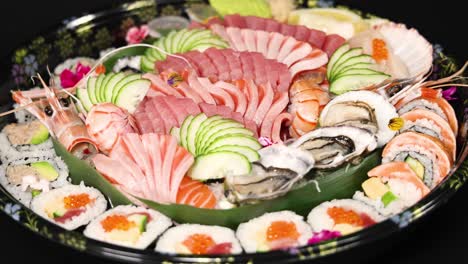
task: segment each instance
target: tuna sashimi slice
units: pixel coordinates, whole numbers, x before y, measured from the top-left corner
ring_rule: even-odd
[[[193,73],[190,73],[188,79],[188,85],[196,91],[200,96],[204,103],[205,102],[210,104],[214,104],[216,103],[214,99],[209,92],[209,90],[205,87],[203,87],[201,83],[198,81],[198,77]]]
[[[258,86],[253,83],[254,82],[250,80],[248,81],[239,81],[237,85],[240,86],[245,86],[247,89],[248,105],[244,116],[247,119],[253,120],[255,116],[259,102]],[[245,87],[244,90],[245,92]]]
[[[235,103],[232,97],[229,93],[224,90],[220,88],[215,86],[209,79],[205,78],[198,78],[198,79],[200,83],[204,88],[208,90],[208,91],[212,96],[215,100],[217,105],[224,105],[228,107],[233,110],[236,108]]]
[[[169,133],[170,129],[173,127],[179,126],[176,118],[172,111],[171,111],[164,98],[165,97],[155,97],[154,99],[150,101],[152,103],[156,110],[160,114],[161,118],[163,121],[165,129],[165,133]]]
[[[163,80],[158,76],[150,73],[146,73],[142,77],[151,81],[152,85],[151,84],[151,89],[161,92],[167,95],[182,96],[181,94],[177,92],[174,88],[169,85]]]
[[[282,142],[283,140],[281,137],[281,131],[283,124],[290,125],[291,121],[292,121],[293,117],[290,113],[286,112],[283,112],[275,118],[273,124],[270,136],[269,136],[273,142],[277,143],[278,142]]]
[[[245,112],[247,107],[247,101],[245,96],[243,92],[238,88],[232,84],[226,82],[220,81],[219,81],[214,85],[224,90],[228,93],[230,94],[234,101],[236,106],[234,110],[236,112],[240,112],[243,116]]]
[[[313,70],[321,67],[327,64],[328,62],[328,57],[326,53],[321,50],[317,49],[313,50],[308,56],[299,61],[298,61],[289,68],[290,73],[291,71],[291,76],[294,76],[301,72]]]
[[[329,57],[333,54],[335,50],[346,42],[346,40],[342,37],[336,34],[332,34],[327,36],[324,43],[323,42],[322,50],[326,52],[327,53]]]

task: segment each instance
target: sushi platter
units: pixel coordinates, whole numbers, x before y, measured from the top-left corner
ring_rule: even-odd
[[[431,42],[410,26],[336,4],[332,1],[238,0],[234,6],[227,0],[158,2],[143,0],[117,6],[92,18],[67,20],[55,31],[41,35],[12,53],[11,78],[0,83],[0,89],[9,96],[0,109],[0,210],[39,235],[82,252],[126,262],[153,263],[227,262],[238,263],[270,261],[286,262],[311,260],[367,244],[400,231],[441,205],[468,179],[467,143],[468,115],[468,87],[464,73],[468,63],[458,62],[445,53],[440,45]]]

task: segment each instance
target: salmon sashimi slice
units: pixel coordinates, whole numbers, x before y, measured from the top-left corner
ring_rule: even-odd
[[[277,93],[276,97],[273,104],[272,105],[267,112],[265,117],[262,122],[260,130],[260,134],[261,136],[265,136],[271,138],[276,137],[279,135],[272,136],[272,130],[273,124],[275,120],[286,108],[289,102],[289,97],[287,92],[282,92],[284,93]]]
[[[167,135],[160,135],[152,133],[143,135],[130,133],[122,136],[122,140],[116,145],[109,156],[101,154],[96,155],[93,159],[96,169],[112,182],[127,193],[137,197],[152,200],[159,203],[176,203],[177,193],[183,178],[195,160],[192,155],[186,150],[178,145],[177,141],[174,137]]]
[[[199,181],[193,180],[188,177],[184,177],[180,185],[179,190],[177,194],[177,203],[189,205],[200,208],[204,208],[211,209],[215,208],[217,201],[215,196],[209,187]]]
[[[271,135],[271,139],[274,143],[278,143],[283,141],[285,139],[281,137],[281,136],[283,125],[287,126],[291,125],[291,121],[293,120],[293,116],[289,113],[288,112],[284,112],[282,113],[276,117],[273,123]]]
[[[232,84],[226,82],[220,81],[219,81],[214,85],[224,90],[229,94],[230,94],[234,101],[236,106],[234,110],[236,112],[240,112],[243,116],[245,112],[247,107],[247,101],[244,93],[238,88]]]
[[[368,177],[378,177],[384,179],[385,182],[388,179],[395,179],[407,182],[409,182],[415,186],[415,187],[421,191],[422,196],[427,195],[430,191],[429,189],[423,182],[415,173],[406,162],[388,162],[390,163],[383,164],[379,166],[374,168],[368,172]]]
[[[267,113],[271,107],[272,106],[275,94],[270,84],[268,82],[268,84],[261,86],[260,87],[262,92],[260,96],[261,100],[259,104],[253,120],[257,123],[255,124],[261,125]]]

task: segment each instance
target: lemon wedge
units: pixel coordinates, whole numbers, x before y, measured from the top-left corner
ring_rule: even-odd
[[[323,31],[329,34],[337,34],[347,39],[351,38],[357,33],[361,32],[369,28],[369,24],[358,15],[348,10],[333,8],[313,8],[309,9],[302,9],[296,10],[290,13],[288,20],[289,23],[294,24],[302,25]]]

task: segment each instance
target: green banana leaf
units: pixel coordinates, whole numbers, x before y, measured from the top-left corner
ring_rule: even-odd
[[[286,210],[290,210],[306,217],[311,209],[323,202],[334,199],[351,198],[355,191],[361,189],[361,184],[367,177],[367,172],[371,169],[380,164],[380,151],[376,151],[362,160],[358,165],[348,165],[333,171],[311,171],[307,178],[315,177],[319,187],[319,191],[315,182],[311,182],[280,197],[250,205],[246,205],[236,208],[225,210],[203,209],[177,204],[165,205],[143,199],[139,199],[149,207],[166,215],[176,222],[181,223],[196,223],[210,225],[217,225],[235,228],[241,223],[261,215],[267,212]],[[78,184],[82,181],[87,185],[92,186],[100,190],[104,195],[108,197],[114,206],[122,204],[131,204],[129,200],[94,169],[85,162],[78,159],[68,152],[61,144],[54,140],[54,144],[57,154],[62,157],[69,168],[73,184]]]
[[[67,165],[69,169],[69,173],[73,184],[79,184],[83,181],[85,185],[94,187],[100,190],[111,202],[113,206],[131,204],[131,201],[111,184],[101,175],[92,167],[86,162],[77,158],[66,150],[66,148],[55,139],[52,139],[57,156],[58,155],[62,158]]]

